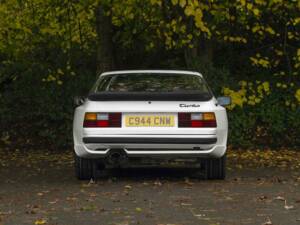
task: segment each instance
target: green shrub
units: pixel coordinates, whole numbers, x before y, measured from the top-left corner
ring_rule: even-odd
[[[73,98],[76,96],[81,96],[87,93],[96,78],[94,71],[82,71],[76,72],[74,76],[64,71],[64,75],[57,80],[46,80],[49,75],[49,70],[44,70],[42,66],[37,65],[21,72],[23,76],[20,76],[9,84],[3,87],[0,100],[0,116],[1,132],[8,132],[11,138],[19,142],[20,147],[25,147],[39,148],[43,145],[53,149],[60,148],[64,148],[72,145],[72,125],[74,105],[73,104]]]

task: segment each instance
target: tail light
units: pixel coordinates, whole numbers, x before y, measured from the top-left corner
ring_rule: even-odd
[[[217,127],[215,116],[215,114],[210,112],[211,113],[178,113],[178,127],[184,128],[188,128],[211,127]]]
[[[104,127],[121,127],[121,113],[85,113],[84,124],[83,122],[83,127],[91,128]]]

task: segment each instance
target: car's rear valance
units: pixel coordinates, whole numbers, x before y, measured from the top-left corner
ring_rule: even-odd
[[[206,101],[210,100],[213,96],[209,93],[193,92],[111,92],[103,91],[105,92],[101,92],[93,93],[89,94],[88,99],[92,101]]]

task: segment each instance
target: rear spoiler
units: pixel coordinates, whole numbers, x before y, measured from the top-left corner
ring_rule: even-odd
[[[141,92],[110,92],[104,91],[106,92],[91,93],[88,95],[88,99],[92,101],[208,101],[213,97],[210,93],[196,92]]]

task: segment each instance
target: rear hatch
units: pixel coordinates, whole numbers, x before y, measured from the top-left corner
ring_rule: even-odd
[[[87,122],[85,131],[87,134],[142,135],[176,135],[195,134],[199,135],[203,134],[207,135],[216,133],[216,121],[214,116],[209,115],[215,109],[215,102],[212,94],[203,78],[199,73],[174,71],[129,71],[125,72],[114,72],[106,74],[100,77],[91,92],[85,105],[86,112],[98,113],[86,117],[94,119],[100,118],[98,122]],[[92,130],[88,127],[96,125]],[[103,126],[107,127],[97,127],[97,124]],[[202,120],[208,120],[211,122]]]

